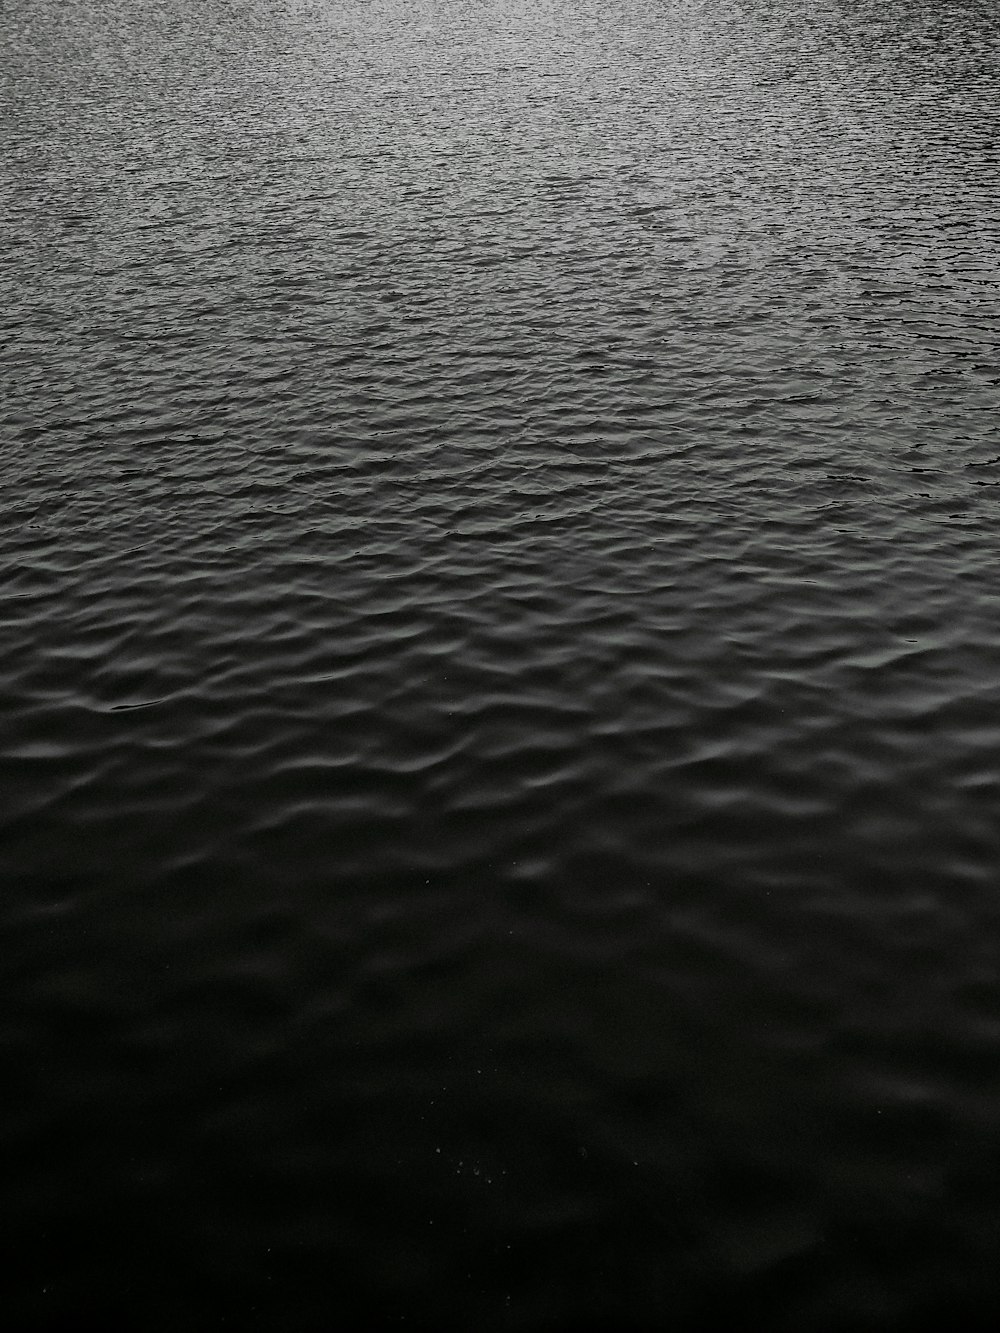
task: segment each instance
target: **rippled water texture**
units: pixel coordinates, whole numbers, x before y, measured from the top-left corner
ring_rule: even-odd
[[[1000,11],[986,0],[443,0],[421,3],[253,0],[7,0],[0,15],[0,431],[3,576],[0,737],[3,1223],[6,1328],[345,1330],[403,1324],[445,1330],[994,1328],[1000,1313],[1000,387]]]

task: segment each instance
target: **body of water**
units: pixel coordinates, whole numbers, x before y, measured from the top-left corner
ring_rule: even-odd
[[[976,0],[314,0],[6,0],[0,12],[0,939],[5,1327],[308,1331],[390,1326],[496,1330],[932,1330],[1000,1319],[1000,14]]]

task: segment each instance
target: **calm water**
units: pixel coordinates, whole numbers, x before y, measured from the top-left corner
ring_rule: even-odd
[[[977,0],[314,0],[6,0],[0,15],[0,441],[2,464],[0,955],[7,1328],[320,1330],[407,1325],[449,1330],[936,1329],[1000,1317],[1000,10]]]

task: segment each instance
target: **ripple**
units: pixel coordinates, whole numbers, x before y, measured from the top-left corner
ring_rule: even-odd
[[[16,1270],[11,1326],[253,1324],[300,1330],[358,1323],[549,1330],[605,1327],[918,1328],[995,1324],[998,772],[996,457],[997,24],[982,6],[731,4],[435,5],[90,1],[70,22],[45,0],[6,13],[0,188],[0,434],[4,450],[0,869],[5,887],[5,1140],[14,1163],[4,1237]]]

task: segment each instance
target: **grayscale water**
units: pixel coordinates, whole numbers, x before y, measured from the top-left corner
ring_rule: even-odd
[[[1000,1299],[1000,12],[992,0],[5,0],[0,14],[0,784],[4,1321],[5,1329],[260,1330],[822,1330],[996,1328]]]

